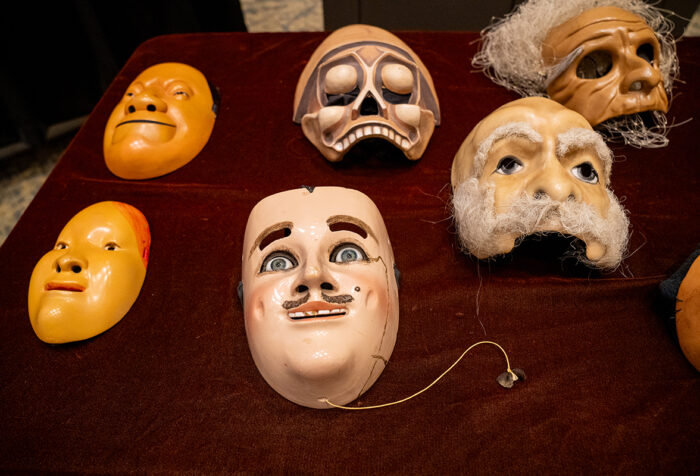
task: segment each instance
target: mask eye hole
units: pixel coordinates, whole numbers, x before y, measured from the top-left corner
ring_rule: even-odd
[[[368,259],[366,254],[360,246],[352,243],[342,243],[334,248],[331,253],[329,259],[331,262],[340,263],[347,263],[357,261],[367,261]]]
[[[58,250],[67,249],[68,246],[67,245],[65,242],[58,242],[54,248]]]
[[[120,247],[114,242],[110,242],[106,244],[105,243],[104,248],[105,250],[112,251],[116,250]]]
[[[572,174],[578,179],[586,183],[593,184],[597,184],[599,181],[599,177],[597,172],[593,166],[590,162],[584,162],[572,168]]]
[[[411,93],[405,94],[398,94],[386,88],[382,88],[382,95],[384,99],[388,102],[392,104],[406,104],[410,101]]]
[[[594,51],[585,56],[579,63],[576,70],[576,76],[582,79],[597,79],[606,75],[612,68],[612,57],[610,53],[606,51],[598,50],[599,51]]]
[[[409,102],[413,90],[414,80],[413,74],[409,68],[401,64],[389,64],[384,66],[381,72],[382,85],[382,95],[385,100],[392,104],[404,104]]]
[[[324,91],[326,95],[326,106],[344,106],[353,102],[360,92],[357,82],[358,78],[357,71],[353,66],[341,64],[331,67],[326,74],[324,84]]]
[[[516,173],[520,171],[523,167],[522,161],[514,156],[507,156],[500,159],[495,172],[504,175],[511,175]]]
[[[276,251],[269,254],[264,260],[261,267],[260,272],[270,272],[285,271],[297,267],[298,263],[295,257],[291,253],[284,251]]]
[[[347,93],[335,94],[326,94],[326,106],[345,106],[351,104],[356,99],[360,92],[359,87],[354,87],[356,88]]]
[[[636,54],[641,58],[645,60],[651,64],[653,64],[654,60],[654,48],[652,44],[648,43],[645,43],[638,47]]]

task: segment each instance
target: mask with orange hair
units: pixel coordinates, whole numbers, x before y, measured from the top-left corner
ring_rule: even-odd
[[[55,344],[84,340],[104,332],[121,320],[137,299],[146,275],[151,239],[147,220],[139,210],[125,203],[108,201],[94,204],[82,210],[71,219],[62,230],[53,249],[44,255],[35,266],[30,280],[28,298],[28,310],[32,327],[37,336],[44,342]]]

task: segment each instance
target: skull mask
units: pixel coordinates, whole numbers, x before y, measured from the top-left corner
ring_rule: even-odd
[[[600,7],[589,10],[550,30],[541,48],[546,66],[554,66],[547,82],[547,92],[552,99],[580,113],[594,126],[610,118],[651,110],[667,112],[668,101],[659,67],[660,45],[653,31],[641,17],[617,7]]]
[[[452,167],[453,202],[459,237],[465,249],[480,259],[510,252],[519,237],[541,233],[560,233],[574,236],[586,243],[586,263],[602,268],[614,268],[619,264],[626,247],[629,223],[623,209],[608,187],[612,156],[605,143],[581,115],[551,100],[543,98],[524,98],[504,105],[482,120],[466,138],[456,155]]]
[[[420,159],[435,128],[440,122],[439,104],[430,74],[417,56],[404,42],[385,30],[367,25],[352,25],[337,30],[322,42],[313,54],[302,74],[297,85],[294,104],[294,121],[301,124],[305,135],[329,161],[339,161],[355,142],[377,136],[391,142],[411,160]]]

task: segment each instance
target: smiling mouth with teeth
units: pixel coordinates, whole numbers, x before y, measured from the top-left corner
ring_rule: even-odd
[[[411,147],[409,140],[386,125],[361,125],[350,130],[346,135],[341,138],[332,146],[338,153],[348,149],[354,143],[362,139],[373,137],[380,137],[394,143],[396,146],[405,151]]]
[[[331,304],[324,302],[316,301],[314,302],[309,302],[294,309],[288,311],[288,317],[293,320],[318,319],[333,319],[345,316],[347,313],[347,308],[338,306],[337,304]]]

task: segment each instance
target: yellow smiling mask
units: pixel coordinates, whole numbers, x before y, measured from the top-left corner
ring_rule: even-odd
[[[193,159],[205,146],[211,134],[216,116],[212,90],[204,75],[193,67],[179,63],[161,63],[146,69],[131,83],[124,96],[114,109],[106,125],[103,144],[105,162],[111,172],[124,179],[148,179],[167,174],[183,166]]]
[[[120,321],[136,301],[145,278],[150,247],[150,233],[148,223],[141,212],[128,204],[117,202],[100,202],[83,209],[69,221],[61,232],[53,249],[44,255],[35,266],[30,280],[28,296],[28,308],[31,325],[38,338],[47,343],[56,344],[88,339],[105,331]]]

